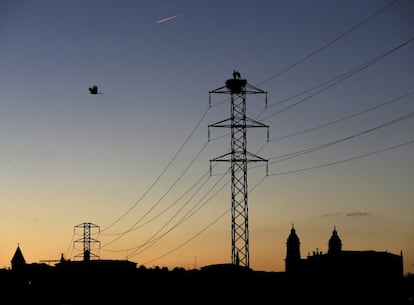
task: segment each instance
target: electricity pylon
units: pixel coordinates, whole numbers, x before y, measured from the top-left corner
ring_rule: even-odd
[[[100,228],[99,230],[100,227],[94,224],[89,222],[85,222],[75,226],[74,229],[74,233],[76,234],[77,229],[82,228],[83,230],[83,237],[79,239],[74,241],[74,249],[75,247],[75,243],[82,243],[83,245],[83,253],[74,256],[77,257],[82,257],[83,255],[83,260],[86,261],[90,261],[91,256],[97,258],[99,258],[99,256],[92,253],[91,250],[91,243],[98,243],[100,246],[100,241],[91,237],[92,233],[91,229],[97,229],[99,234]]]
[[[267,135],[269,135],[269,127],[246,116],[246,95],[251,94],[267,94],[266,92],[247,83],[247,79],[242,79],[239,72],[233,71],[233,78],[226,81],[224,86],[216,89],[209,92],[211,107],[211,93],[220,94],[230,94],[231,117],[210,125],[208,127],[217,127],[230,128],[231,132],[231,148],[230,152],[210,160],[210,172],[211,172],[211,162],[230,162],[231,174],[231,232],[232,264],[239,266],[249,267],[249,239],[248,216],[248,196],[247,167],[249,162],[267,162],[269,161],[247,151],[247,128],[267,127]]]

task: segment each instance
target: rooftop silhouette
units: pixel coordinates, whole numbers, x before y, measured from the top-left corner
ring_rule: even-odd
[[[399,305],[412,304],[414,297],[414,276],[403,276],[402,263],[402,253],[398,255],[386,252],[368,251],[350,251],[342,249],[342,242],[336,229],[332,231],[327,252],[323,253],[318,249],[306,258],[301,258],[300,247],[300,239],[292,225],[286,244],[286,272],[273,272],[257,271],[250,268],[227,263],[204,266],[198,269],[187,270],[179,267],[170,270],[158,267],[149,268],[127,260],[86,259],[78,261],[67,260],[63,256],[53,267],[47,264],[27,263],[19,244],[11,260],[13,268],[0,270],[0,283],[2,290],[0,304],[101,304],[111,302],[118,304],[216,304],[217,300],[233,302],[261,304],[271,302],[297,304],[311,303],[324,304],[386,304]],[[247,288],[240,291],[240,285]]]

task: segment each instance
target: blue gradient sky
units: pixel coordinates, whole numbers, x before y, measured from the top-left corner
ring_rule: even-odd
[[[236,68],[249,83],[268,92],[268,109],[263,96],[248,97],[247,115],[270,126],[270,140],[349,117],[329,126],[267,143],[265,130],[248,130],[248,150],[270,160],[268,178],[264,167],[252,168],[248,172],[249,189],[250,266],[256,270],[284,271],[285,242],[293,223],[300,238],[302,258],[314,250],[327,251],[328,240],[335,225],[346,250],[404,251],[404,272],[414,272],[414,177],[413,144],[328,166],[297,172],[293,171],[341,161],[408,143],[414,140],[414,121],[410,115],[414,112],[414,34],[414,1],[250,1],[16,1],[2,0],[0,4],[0,169],[0,233],[0,267],[8,267],[18,242],[28,263],[59,258],[62,252],[69,259],[80,252],[72,247],[72,241],[82,237],[74,234],[74,226],[84,222],[100,225],[102,233],[93,236],[101,241],[101,249],[94,250],[102,258],[131,259],[139,264],[189,268],[231,261],[230,198],[229,176],[219,181],[226,169],[224,164],[217,165],[209,177],[209,160],[227,152],[231,143],[225,129],[211,129],[212,138],[224,136],[208,143],[208,125],[229,117],[229,104],[222,95],[212,96],[213,107],[208,107],[208,92],[221,86]],[[282,101],[335,78],[373,59],[377,61],[335,85],[331,83],[288,101]],[[304,155],[274,163],[276,157],[347,138],[353,138]],[[96,84],[103,94],[91,96],[87,88]],[[356,27],[389,3],[394,3],[381,13]],[[178,17],[161,23],[156,22],[174,15]]]

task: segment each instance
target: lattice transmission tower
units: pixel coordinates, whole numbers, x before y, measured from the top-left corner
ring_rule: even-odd
[[[96,243],[100,245],[100,241],[96,239],[92,238],[92,230],[96,230],[96,231],[100,232],[100,227],[94,224],[89,222],[85,222],[78,225],[74,226],[74,231],[75,235],[79,229],[83,229],[82,238],[79,239],[74,241],[74,249],[77,242],[78,243],[82,243],[83,245],[83,252],[77,255],[75,255],[75,258],[79,257],[83,257],[84,262],[85,261],[90,261],[91,257],[93,257],[99,259],[99,256],[91,252],[92,248],[91,249],[91,244]]]
[[[248,215],[248,190],[247,171],[249,162],[266,162],[266,166],[268,161],[252,153],[247,151],[247,129],[264,127],[267,128],[267,136],[269,139],[269,128],[268,126],[246,116],[246,96],[249,94],[265,94],[267,103],[267,92],[248,84],[246,79],[241,79],[239,71],[233,71],[233,78],[226,81],[224,86],[216,89],[209,92],[209,102],[211,107],[211,94],[226,94],[230,95],[230,118],[209,125],[209,138],[210,136],[210,127],[217,127],[230,128],[231,132],[231,147],[229,152],[210,160],[210,173],[212,169],[211,162],[230,162],[231,178],[231,236],[232,264],[246,267],[250,267],[249,256],[249,238]]]

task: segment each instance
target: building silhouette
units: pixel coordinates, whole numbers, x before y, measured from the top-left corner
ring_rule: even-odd
[[[285,268],[286,272],[290,272],[295,271],[296,268],[299,268],[300,263],[301,259],[300,248],[300,242],[299,238],[296,233],[294,226],[292,225],[291,231],[286,243],[286,247],[287,251],[285,262]]]
[[[24,268],[26,261],[23,255],[19,245],[18,245],[16,250],[11,260],[11,265],[13,270],[18,270]]]
[[[27,263],[19,244],[11,260],[12,269],[0,269],[0,304],[140,304],[214,304],[224,302],[246,304],[265,304],[269,303],[288,304],[330,304],[407,305],[414,304],[414,276],[403,276],[402,255],[372,250],[362,251],[351,251],[342,249],[342,241],[335,227],[328,241],[327,253],[317,250],[305,258],[301,258],[300,239],[293,224],[286,242],[285,271],[277,272],[257,271],[247,267],[229,263],[204,266],[197,269],[188,270],[178,267],[170,270],[156,266],[151,269],[126,260],[111,260],[93,259],[78,261],[67,260],[62,256],[54,266],[42,263]]]
[[[399,304],[403,301],[397,297],[403,294],[401,290],[403,279],[403,259],[402,252],[398,255],[387,252],[370,250],[352,251],[342,249],[342,242],[335,227],[328,242],[328,251],[324,253],[318,249],[314,251],[305,258],[301,258],[300,249],[300,240],[293,225],[287,239],[286,246],[285,271],[287,280],[295,284],[306,297],[302,300],[300,296],[298,301],[305,301],[308,297],[319,302],[338,304]]]
[[[335,227],[328,242],[328,249],[327,253],[323,253],[318,249],[304,259],[301,258],[300,249],[300,240],[293,225],[287,239],[286,246],[285,271],[289,273],[316,274],[320,275],[325,274],[332,276],[339,275],[342,277],[345,275],[370,277],[374,274],[378,277],[390,279],[397,279],[403,277],[403,259],[402,252],[398,255],[392,253],[372,250],[356,251],[342,250],[342,242]]]

